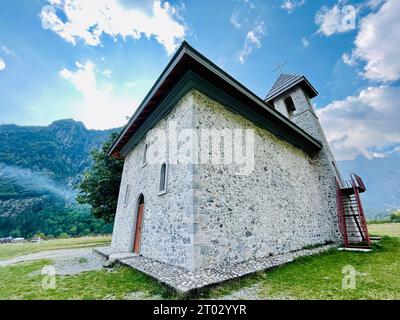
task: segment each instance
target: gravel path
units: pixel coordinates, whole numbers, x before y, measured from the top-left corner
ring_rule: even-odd
[[[51,259],[58,275],[72,275],[87,271],[103,269],[102,268],[103,259],[94,253],[92,248],[78,248],[76,249],[70,249],[52,250],[18,256],[7,260],[0,260],[0,267],[16,264],[22,262],[46,259]]]

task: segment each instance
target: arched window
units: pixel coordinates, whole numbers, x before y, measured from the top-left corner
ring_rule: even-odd
[[[166,193],[167,185],[167,167],[166,163],[163,163],[161,166],[160,176],[159,193],[162,194]]]
[[[124,206],[127,206],[128,204],[129,199],[129,195],[130,185],[128,184],[127,183],[124,197]]]
[[[284,102],[288,112],[289,116],[291,116],[296,109],[293,101],[291,97],[289,96],[290,97],[285,98]]]
[[[145,144],[143,155],[142,164],[143,166],[147,164],[147,158],[148,144]]]

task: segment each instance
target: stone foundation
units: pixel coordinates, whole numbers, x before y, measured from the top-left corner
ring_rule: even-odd
[[[121,255],[121,258],[115,258],[119,263],[144,273],[179,292],[183,294],[187,294],[193,291],[215,284],[230,280],[275,267],[288,263],[299,257],[317,254],[329,250],[338,246],[334,244],[311,249],[304,249],[279,255],[258,258],[239,263],[211,268],[206,268],[195,271],[189,271],[183,268],[163,263],[163,262],[136,255],[124,256],[124,253],[118,252],[109,247],[99,248],[93,249],[108,259],[108,257]]]

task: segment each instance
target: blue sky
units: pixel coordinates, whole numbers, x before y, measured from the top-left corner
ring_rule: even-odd
[[[192,0],[166,1],[100,0],[19,0],[0,3],[0,123],[14,123],[24,125],[46,125],[55,120],[67,118],[83,121],[88,128],[103,129],[122,125],[133,112],[167,63],[180,42],[184,39],[259,96],[264,97],[279,74],[272,71],[278,62],[287,64],[282,68],[284,73],[304,74],[321,94],[313,101],[334,152],[339,159],[351,159],[360,154],[370,157],[382,157],[400,150],[399,108],[400,50],[400,0],[332,1],[304,0]]]

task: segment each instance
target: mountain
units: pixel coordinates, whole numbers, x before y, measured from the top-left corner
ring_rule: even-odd
[[[74,187],[81,180],[83,173],[91,164],[90,151],[100,146],[110,135],[114,131],[120,129],[104,130],[88,130],[83,123],[69,119],[54,122],[48,126],[32,126],[0,125],[0,235],[6,235],[14,230],[24,236],[33,235],[26,232],[27,228],[34,232],[33,228],[26,226],[22,230],[16,225],[22,218],[30,220],[34,217],[38,217],[44,212],[50,213],[54,211],[64,214],[71,212],[88,213],[88,209],[77,205],[74,200],[77,192]],[[58,230],[58,233],[68,233],[67,230]],[[49,220],[48,214],[41,218]],[[39,224],[37,231],[43,231]]]
[[[396,153],[392,153],[383,158],[376,158],[368,159],[363,156],[358,156],[353,160],[341,161],[338,163],[343,173],[343,178],[349,177],[350,173],[354,172],[363,178],[367,189],[366,193],[362,194],[363,205],[366,210],[367,217],[370,219],[381,218],[388,215],[394,209],[400,208],[400,154]]]

